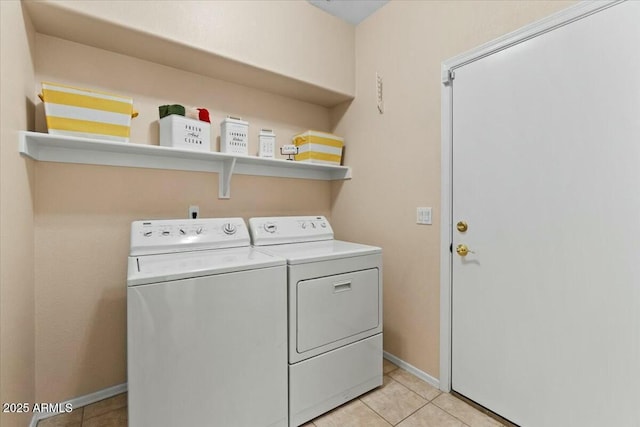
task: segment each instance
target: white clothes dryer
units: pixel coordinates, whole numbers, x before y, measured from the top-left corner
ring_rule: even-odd
[[[286,279],[285,260],[250,248],[249,231],[241,218],[223,219],[171,220],[136,221],[131,225],[131,250],[128,262],[127,318],[129,426],[134,427],[212,426],[217,427],[264,427],[287,426],[287,368]]]
[[[274,217],[250,218],[249,225],[253,245],[268,253],[287,259],[287,271],[289,334],[288,354],[289,366],[289,426],[298,426],[382,384],[382,250],[377,247],[336,240],[329,222],[322,216]]]

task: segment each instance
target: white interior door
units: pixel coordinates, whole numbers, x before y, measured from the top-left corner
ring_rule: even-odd
[[[456,69],[453,85],[453,125],[452,198],[453,214],[452,321],[452,389],[520,425],[528,427],[640,427],[640,3],[627,1]],[[460,243],[475,252],[463,257],[455,253]],[[466,233],[456,230],[458,220],[469,224]]]

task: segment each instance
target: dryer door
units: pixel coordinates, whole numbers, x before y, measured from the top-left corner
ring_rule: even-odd
[[[380,324],[380,314],[379,305],[380,301],[379,272],[377,268],[300,281],[297,284],[297,336],[296,349],[299,354],[351,337],[356,340],[358,335],[366,331],[376,329]]]

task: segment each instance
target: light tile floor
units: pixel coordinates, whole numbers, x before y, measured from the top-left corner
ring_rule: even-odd
[[[384,359],[384,385],[307,423],[302,427],[387,427],[391,426],[406,427],[503,427],[500,423],[451,395],[440,391],[417,377]],[[127,398],[125,393],[78,409],[70,413],[49,418],[39,422],[37,427],[127,427]]]

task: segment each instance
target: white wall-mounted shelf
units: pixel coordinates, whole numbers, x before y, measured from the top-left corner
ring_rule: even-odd
[[[39,161],[162,169],[213,172],[219,173],[219,198],[230,198],[231,177],[235,174],[323,180],[342,180],[351,178],[351,167],[298,162],[276,159],[268,159],[251,156],[240,156],[223,153],[176,149],[168,147],[131,143],[114,142],[95,139],[53,135],[35,132],[21,131],[19,137],[19,151],[23,155]]]

